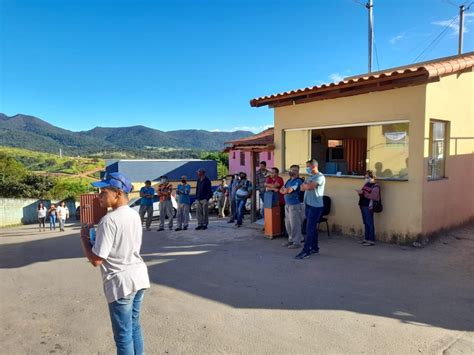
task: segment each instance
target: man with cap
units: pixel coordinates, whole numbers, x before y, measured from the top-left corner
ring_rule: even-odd
[[[205,169],[201,168],[197,172],[198,177],[196,190],[197,212],[197,216],[198,226],[194,229],[199,230],[203,230],[207,229],[208,223],[208,217],[209,213],[208,208],[209,199],[213,196],[211,182],[207,176]]]
[[[151,183],[150,179],[145,181],[145,186],[140,189],[140,197],[141,197],[139,213],[143,225],[144,220],[145,212],[147,216],[146,223],[146,230],[149,231],[152,229],[150,228],[153,216],[153,199],[155,194],[155,190],[151,187]]]
[[[114,338],[118,354],[144,354],[143,338],[140,321],[140,312],[145,290],[150,287],[147,268],[140,254],[143,230],[139,214],[128,206],[128,193],[132,191],[133,186],[125,176],[119,173],[106,174],[103,181],[92,183],[93,186],[100,188],[99,200],[100,206],[112,209],[100,220],[94,240],[90,240],[90,225],[83,225],[81,229],[81,244],[85,255],[94,267],[100,266],[103,280],[104,291],[108,304]]]

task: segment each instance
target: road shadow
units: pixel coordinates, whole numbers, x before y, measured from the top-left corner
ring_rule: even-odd
[[[0,245],[0,269],[10,269],[24,267],[34,263],[50,261],[54,260],[84,257],[82,251],[78,234],[60,234],[51,237],[24,242],[13,243]],[[13,234],[9,237],[16,237]],[[22,235],[16,235],[17,237]]]
[[[388,245],[364,248],[351,239],[321,237],[321,255],[302,261],[294,260],[297,251],[281,247],[282,239],[270,241],[255,235],[256,231],[245,231],[255,236],[245,238],[228,228],[213,238],[181,238],[171,234],[144,244],[143,255],[149,266],[149,272],[152,282],[170,287],[238,308],[293,310],[324,310],[345,311],[391,318],[404,323],[414,324],[421,327],[432,326],[455,330],[474,331],[474,283],[472,277],[472,258],[470,266],[441,251],[426,249],[418,250],[413,248]],[[235,233],[235,239],[227,238]]]
[[[256,229],[242,228],[236,231],[224,222],[216,223],[208,231],[166,232],[145,232],[142,254],[148,266],[150,278],[153,283],[169,287],[237,308],[292,310],[303,311],[326,310],[354,312],[358,314],[385,317],[422,327],[431,326],[460,331],[474,331],[474,304],[473,259],[468,247],[472,247],[473,239],[456,237],[424,249],[404,248],[392,245],[379,244],[375,247],[362,247],[353,240],[341,237],[321,237],[321,255],[302,261],[295,260],[294,256],[298,251],[281,247],[282,239],[265,240]],[[20,268],[40,262],[83,257],[77,232],[30,241],[0,245],[0,269]],[[474,226],[469,226],[466,233],[472,235],[474,231]]]

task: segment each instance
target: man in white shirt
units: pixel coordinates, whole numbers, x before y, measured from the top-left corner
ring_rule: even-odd
[[[93,266],[100,266],[103,280],[104,292],[108,303],[114,337],[118,354],[144,354],[143,338],[140,321],[140,312],[145,290],[150,287],[147,268],[140,254],[143,230],[139,214],[128,206],[128,193],[132,191],[132,185],[125,176],[119,173],[107,174],[103,181],[92,183],[92,185],[101,189],[99,196],[100,206],[113,209],[102,218],[98,225],[94,244],[92,247],[89,233],[91,226],[83,226],[81,230],[81,243],[85,255]]]
[[[67,219],[68,217],[69,219],[69,211],[67,206],[66,206],[64,201],[62,201],[60,205],[57,209],[57,213],[59,221],[60,227],[60,231],[64,231],[65,223]]]

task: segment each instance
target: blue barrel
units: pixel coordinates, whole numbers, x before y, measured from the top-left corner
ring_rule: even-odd
[[[279,206],[279,194],[276,192],[270,191],[268,191],[264,193],[264,208],[272,208],[278,206]]]

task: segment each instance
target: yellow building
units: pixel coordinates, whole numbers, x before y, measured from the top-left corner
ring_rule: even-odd
[[[386,241],[403,242],[466,222],[474,217],[474,51],[463,55],[445,58],[348,78],[341,82],[311,87],[253,99],[250,103],[253,107],[268,106],[274,110],[275,165],[285,172],[291,164],[299,164],[303,173],[306,160],[314,158],[320,162],[320,169],[327,177],[325,194],[332,198],[332,208],[329,220],[333,229],[349,234],[361,234],[362,224],[357,204],[358,196],[354,190],[363,186],[363,174],[367,168],[376,172],[382,193],[384,211],[375,217],[377,238]]]

